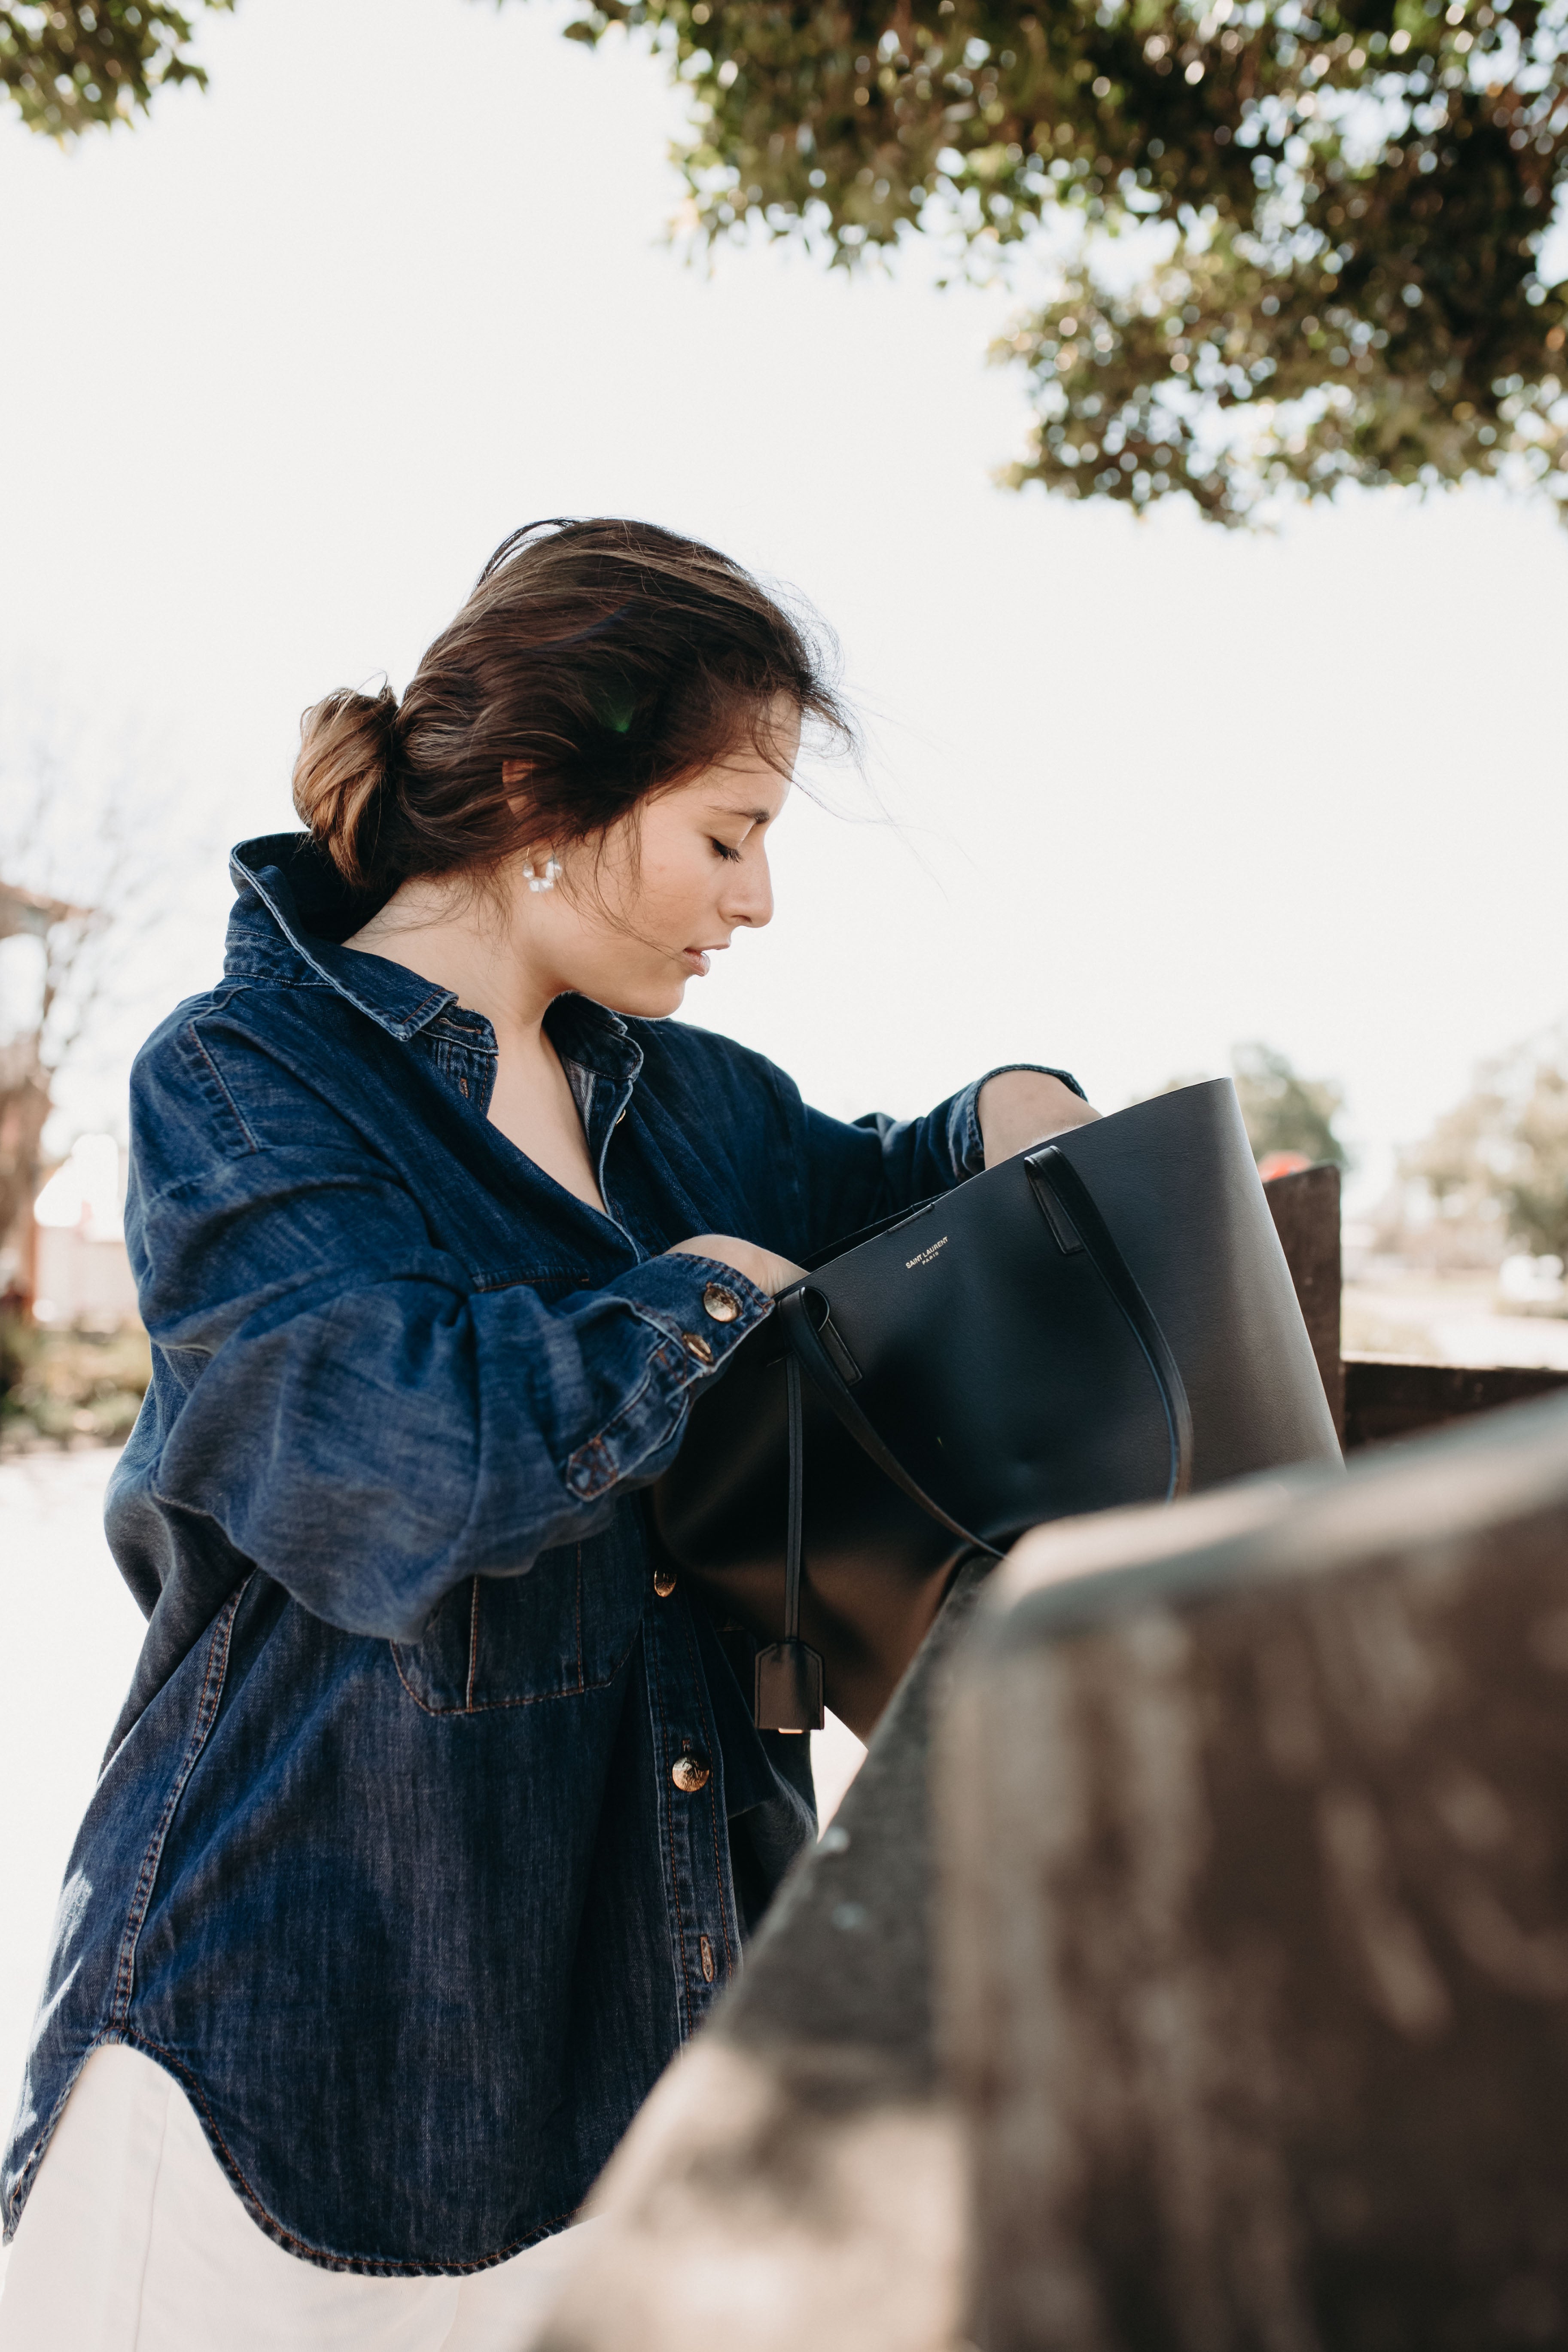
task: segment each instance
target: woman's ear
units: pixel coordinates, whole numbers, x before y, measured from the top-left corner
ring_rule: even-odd
[[[525,789],[531,774],[531,761],[509,758],[501,762],[501,782],[512,817],[520,823],[526,823],[531,815],[530,803]]]

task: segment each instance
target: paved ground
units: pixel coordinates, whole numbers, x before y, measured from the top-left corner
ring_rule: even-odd
[[[41,1453],[0,1460],[0,1791],[4,1791],[4,1906],[0,1907],[0,2100],[7,2123],[19,2081],[56,1902],[69,1850],[140,1648],[142,1622],[107,1552],[100,1528],[102,1494],[116,1453],[97,1448],[70,1454]],[[831,1813],[865,1751],[845,1727],[833,1722],[813,1743],[823,1819]]]
[[[100,1523],[103,1489],[116,1453],[95,1449],[8,1457],[0,1464],[0,1790],[4,1791],[5,1903],[0,1912],[0,2100],[9,2122],[64,1866],[140,1648],[142,1621],[106,1552]]]
[[[1342,1342],[1347,1352],[1377,1354],[1445,1363],[1568,1369],[1568,1315],[1499,1313],[1495,1278],[1487,1274],[1436,1277],[1418,1271],[1393,1268],[1371,1271],[1344,1286]]]

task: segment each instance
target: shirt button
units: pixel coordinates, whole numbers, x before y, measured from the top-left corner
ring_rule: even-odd
[[[704,1338],[696,1333],[682,1333],[681,1338],[683,1348],[693,1360],[705,1366],[710,1366],[714,1360],[712,1349]]]
[[[686,1753],[676,1759],[671,1770],[671,1780],[676,1788],[685,1793],[698,1793],[707,1785],[710,1778],[710,1769],[707,1761],[696,1753]]]
[[[661,1563],[654,1570],[653,1583],[655,1593],[661,1599],[671,1597],[677,1588],[677,1575],[673,1569]]]
[[[710,1283],[704,1290],[702,1301],[705,1312],[710,1319],[722,1324],[736,1320],[741,1311],[739,1299],[731,1290],[717,1283]]]

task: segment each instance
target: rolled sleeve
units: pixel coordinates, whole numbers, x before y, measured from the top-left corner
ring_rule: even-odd
[[[721,1372],[737,1345],[772,1311],[773,1301],[736,1269],[720,1261],[672,1251],[644,1263],[598,1295],[624,1295],[654,1335],[644,1375],[609,1422],[580,1444],[566,1464],[565,1485],[579,1500],[591,1501],[616,1484],[633,1480],[653,1454],[662,1462],[672,1433],[678,1431],[694,1389]]]
[[[416,1205],[382,1167],[346,1151],[260,1149],[138,1205],[144,1320],[171,1372],[156,1495],[162,1507],[211,1518],[235,1549],[271,1576],[313,1613],[346,1631],[413,1640],[447,1590],[467,1576],[521,1574],[543,1550],[595,1534],[606,1523],[619,1486],[649,1481],[674,1457],[692,1394],[771,1309],[771,1300],[731,1266],[680,1252],[647,1258],[601,1286],[548,1305],[526,1280],[487,1290],[450,1254],[430,1247]]]

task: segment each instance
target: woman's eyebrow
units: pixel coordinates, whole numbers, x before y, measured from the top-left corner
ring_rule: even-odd
[[[744,817],[748,822],[760,825],[765,825],[772,822],[772,813],[763,808],[741,809],[728,803],[714,803],[709,804],[711,813],[722,814],[731,817]]]

